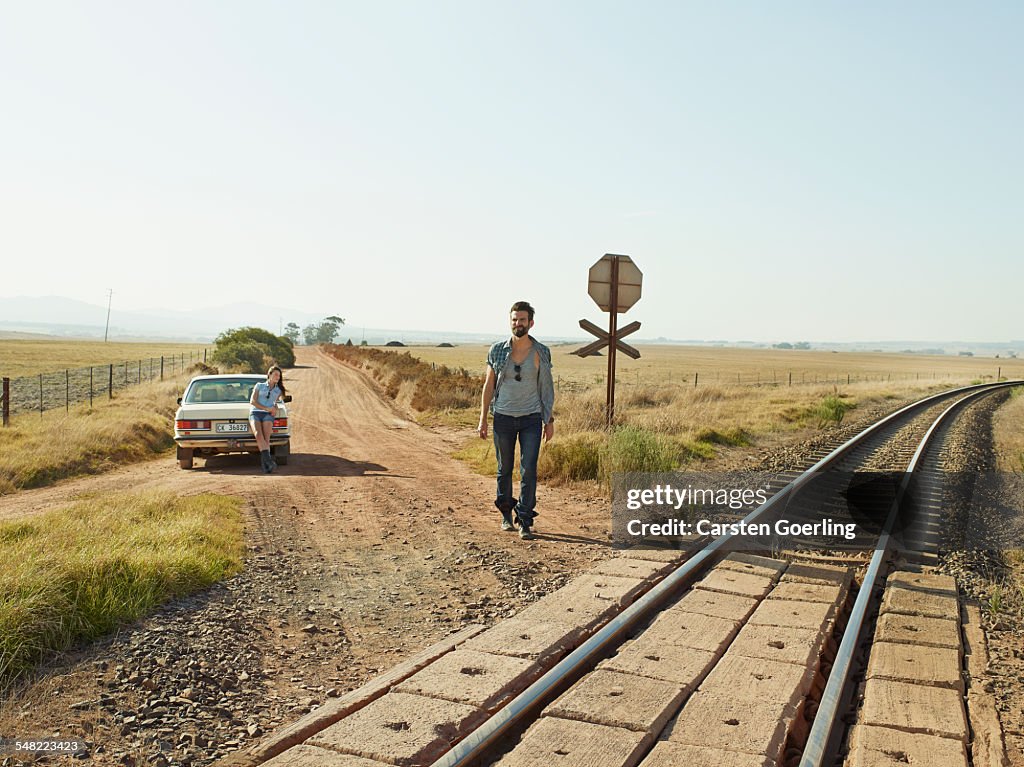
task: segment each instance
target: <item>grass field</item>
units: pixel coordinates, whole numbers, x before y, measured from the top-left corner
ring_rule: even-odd
[[[899,401],[915,399],[941,389],[1008,376],[1024,376],[1024,361],[873,353],[843,353],[643,345],[638,362],[621,356],[616,389],[616,431],[606,433],[604,411],[606,357],[582,359],[570,353],[575,346],[555,346],[553,350],[556,388],[556,440],[543,447],[537,475],[547,481],[596,480],[606,485],[612,472],[666,470],[714,460],[724,449],[758,447],[777,434],[796,439],[842,422],[849,412],[891,408]],[[487,347],[480,345],[449,348],[414,346],[384,354],[378,349],[341,348],[335,351],[347,362],[369,368],[391,397],[417,411],[420,421],[465,428],[468,440],[457,455],[485,475],[495,470],[491,443],[471,438],[479,416],[479,390]]]
[[[998,470],[1024,473],[1024,387],[1015,387],[1009,401],[996,412],[993,424],[993,432],[998,460]]]
[[[994,380],[1000,368],[1002,377],[1024,378],[1024,360],[910,354],[837,352],[644,345],[637,347],[642,355],[639,361],[617,354],[617,385],[669,384],[693,384],[696,373],[698,387],[704,384],[788,384],[790,373],[794,384],[833,383],[880,382],[929,382],[947,381],[964,384],[972,380]],[[605,356],[581,358],[571,353],[578,345],[552,346],[555,377],[571,388],[600,384],[606,379],[607,361]],[[475,373],[483,373],[488,346],[467,345],[448,348],[413,346],[404,350],[423,360],[453,367],[464,367]]]
[[[84,367],[123,363],[175,355],[180,359],[185,354],[186,366],[190,361],[190,353],[196,359],[202,360],[203,348],[209,348],[212,354],[212,345],[171,343],[143,343],[86,341],[57,339],[53,340],[0,339],[0,377],[18,378]]]
[[[167,599],[198,590],[241,570],[243,547],[240,499],[209,495],[180,498],[164,493],[143,494],[104,494],[82,499],[68,507],[20,521],[0,523],[0,689],[52,652],[62,650],[77,641],[95,638],[142,616]]]
[[[184,378],[174,380],[149,382],[120,391],[113,400],[99,398],[91,411],[86,404],[74,405],[68,414],[62,409],[49,411],[43,416],[25,414],[12,419],[10,426],[0,429],[0,496],[19,489],[43,486],[69,476],[100,472],[120,464],[144,460],[159,454],[173,446],[172,420]]]

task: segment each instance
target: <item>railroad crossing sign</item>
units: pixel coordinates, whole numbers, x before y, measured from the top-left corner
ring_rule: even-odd
[[[624,343],[621,339],[639,329],[641,325],[637,320],[617,330],[617,314],[626,312],[641,298],[642,273],[629,256],[613,254],[606,254],[589,269],[588,293],[603,311],[609,312],[609,328],[607,332],[585,319],[580,320],[580,327],[596,336],[598,340],[579,349],[574,353],[582,357],[596,354],[603,348],[608,347],[608,365],[606,399],[606,419],[608,427],[612,425],[614,417],[615,361],[617,350],[637,360],[641,354],[636,348]]]
[[[610,337],[608,332],[600,328],[586,319],[581,319],[579,323],[580,327],[598,337],[598,340],[576,351],[577,355],[583,357],[592,355],[610,344]],[[622,341],[623,337],[637,331],[641,326],[641,322],[635,321],[617,330],[615,344],[618,350],[635,359],[640,358],[640,352],[634,347]]]

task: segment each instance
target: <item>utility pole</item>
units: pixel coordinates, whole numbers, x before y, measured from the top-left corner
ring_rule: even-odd
[[[108,339],[109,323],[111,307],[112,299],[112,289],[108,289],[108,309],[105,328],[104,341],[106,343]]]

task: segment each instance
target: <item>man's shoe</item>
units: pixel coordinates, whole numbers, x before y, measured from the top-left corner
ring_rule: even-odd
[[[501,530],[506,531],[514,531],[513,521],[508,513],[502,513]]]
[[[519,535],[520,539],[525,540],[533,540],[534,536],[529,525],[527,525],[520,523]]]

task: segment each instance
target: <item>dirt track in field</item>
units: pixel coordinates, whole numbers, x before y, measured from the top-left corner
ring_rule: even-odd
[[[268,608],[244,635],[257,665],[273,666],[251,698],[263,701],[266,692],[281,696],[281,707],[247,712],[244,694],[232,700],[236,721],[257,723],[263,731],[299,715],[306,706],[286,706],[283,701],[324,697],[310,690],[352,687],[469,622],[492,622],[521,608],[533,595],[559,587],[571,574],[608,554],[609,513],[606,501],[557,488],[539,488],[537,540],[528,543],[499,530],[492,479],[475,474],[449,455],[471,434],[422,428],[397,409],[365,375],[313,349],[299,348],[297,368],[287,372],[294,435],[291,462],[270,476],[261,474],[252,456],[224,456],[197,460],[193,471],[179,470],[172,456],[37,490],[25,491],[0,499],[0,520],[63,506],[82,493],[163,489],[185,495],[212,492],[244,498],[249,567],[238,579],[253,578],[247,599]],[[188,621],[189,606],[178,605],[126,630],[117,639],[84,648],[57,661],[0,707],[0,734],[36,737],[59,730],[64,736],[81,735],[104,748],[92,756],[101,762],[130,763],[119,754],[134,754],[140,764],[152,759],[146,732],[119,726],[139,703],[127,688],[115,685],[114,668],[145,659],[149,634],[174,620]],[[106,714],[94,708],[70,709],[71,704],[96,699],[108,689],[126,693]],[[192,763],[202,763],[225,750],[212,742],[209,748],[190,749]],[[288,566],[286,575],[262,578],[257,573],[268,561]],[[315,638],[300,631],[304,621],[322,619],[325,627]],[[249,605],[233,605],[231,593],[217,597],[245,618]],[[150,695],[175,696],[180,690],[160,689],[160,681]],[[162,723],[187,732],[189,722]],[[180,654],[197,653],[182,639]],[[128,640],[135,642],[134,657],[124,648]],[[208,618],[196,617],[201,630]]]

